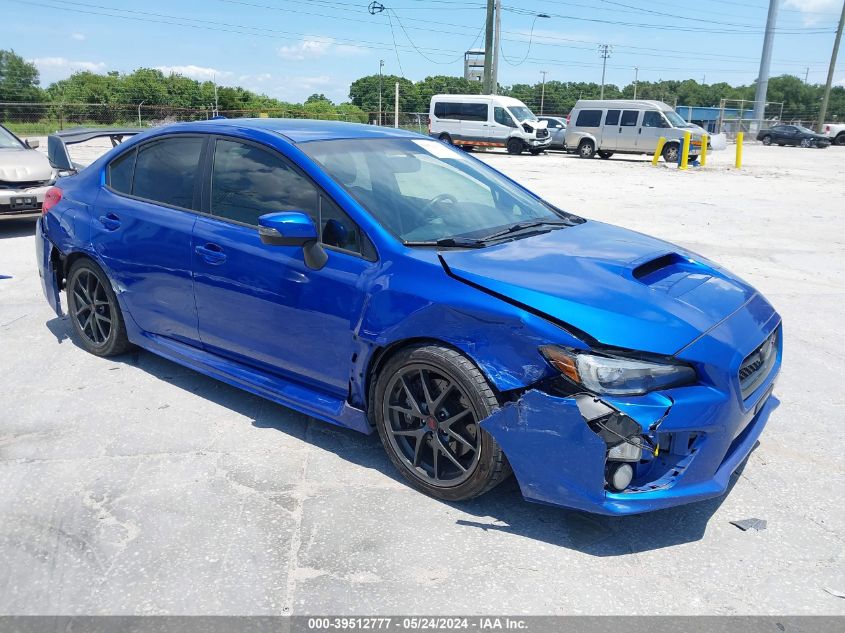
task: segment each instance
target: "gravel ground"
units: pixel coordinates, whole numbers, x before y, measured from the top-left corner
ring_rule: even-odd
[[[416,493],[397,479],[377,439],[337,429],[210,379],[143,351],[108,360],[84,353],[74,341],[68,321],[54,317],[42,296],[35,264],[32,223],[0,222],[0,367],[5,393],[0,419],[0,614],[304,614],[308,613],[715,614],[845,614],[845,601],[824,590],[845,591],[845,510],[838,493],[845,488],[843,400],[840,378],[845,371],[843,338],[845,202],[845,148],[809,150],[748,145],[745,170],[733,171],[729,152],[713,154],[709,167],[684,173],[634,157],[587,161],[561,154],[516,157],[492,153],[479,155],[557,204],[575,212],[669,239],[721,262],[762,290],[785,318],[785,365],[776,392],[781,401],[758,446],[725,498],[627,519],[598,517],[524,502],[513,480],[470,504],[446,504]],[[753,517],[767,520],[767,530],[742,532],[728,521]]]

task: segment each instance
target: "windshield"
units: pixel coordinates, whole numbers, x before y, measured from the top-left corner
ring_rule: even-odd
[[[21,144],[16,137],[0,125],[0,148],[5,149],[21,149],[22,145]]]
[[[507,108],[515,118],[519,122],[530,120],[537,120],[537,118],[534,114],[528,107],[522,106],[512,106]]]
[[[673,110],[667,110],[662,112],[673,127],[679,128],[692,127],[691,125]]]
[[[304,142],[299,147],[324,168],[326,172],[354,198],[384,227],[404,242],[434,242],[448,238],[481,239],[501,229],[527,222],[548,221],[554,223],[572,223],[571,216],[559,212],[520,188],[491,168],[456,149],[432,139],[365,139]]]

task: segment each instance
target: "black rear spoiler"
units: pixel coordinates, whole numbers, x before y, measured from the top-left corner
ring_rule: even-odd
[[[60,131],[48,136],[48,160],[55,169],[75,172],[79,170],[80,166],[74,164],[70,157],[67,146],[88,141],[96,138],[105,137],[110,138],[113,147],[121,143],[125,137],[135,135],[145,131],[139,128],[86,128],[80,127]]]

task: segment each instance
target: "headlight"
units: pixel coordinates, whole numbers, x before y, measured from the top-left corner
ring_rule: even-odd
[[[654,390],[683,385],[693,382],[697,376],[693,368],[680,362],[655,362],[618,356],[604,355],[565,348],[553,345],[547,345],[540,348],[542,354],[551,365],[574,383],[594,393],[612,395],[641,395]]]

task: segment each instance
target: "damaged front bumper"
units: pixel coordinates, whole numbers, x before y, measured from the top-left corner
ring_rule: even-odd
[[[588,422],[591,416],[585,414],[584,395],[558,396],[534,388],[481,422],[481,426],[495,438],[507,456],[527,500],[609,515],[625,515],[647,512],[719,496],[726,492],[732,475],[750,454],[778,401],[771,393],[780,367],[782,352],[779,316],[760,298],[743,314],[730,318],[677,355],[697,366],[702,379],[699,384],[633,397],[609,396],[588,396],[597,406],[632,419],[644,444],[641,458],[633,463],[633,481],[618,493],[607,482],[608,444]],[[738,372],[749,354],[777,330],[777,359],[751,394],[742,394]]]

